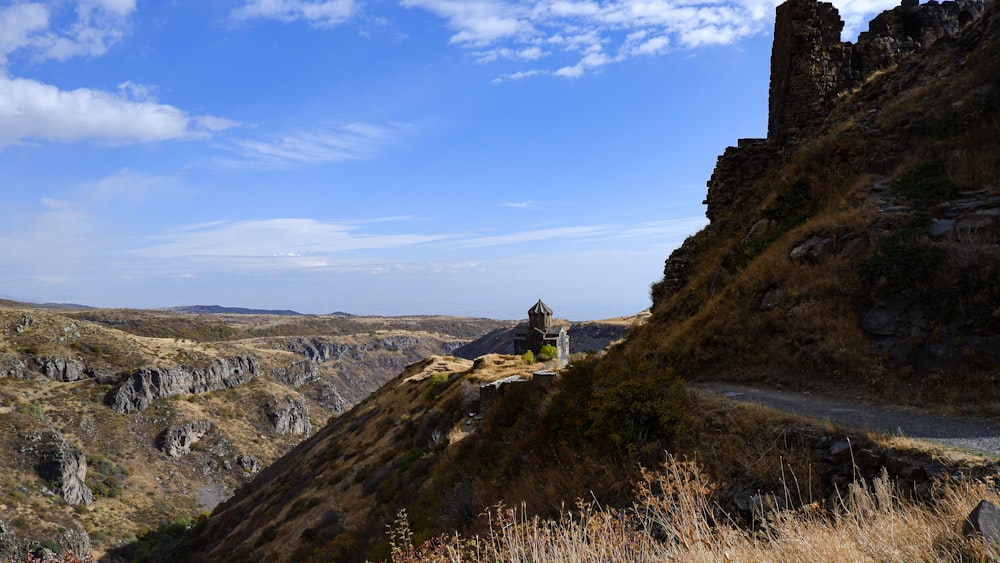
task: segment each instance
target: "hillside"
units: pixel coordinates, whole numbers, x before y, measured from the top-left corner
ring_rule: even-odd
[[[709,226],[683,243],[666,262],[664,279],[653,288],[652,321],[630,341],[630,353],[670,366],[688,378],[731,379],[862,394],[887,400],[996,410],[997,386],[990,385],[1000,374],[1000,205],[1000,55],[993,3],[987,4],[984,17],[958,31],[959,10],[977,10],[975,3],[954,3],[951,14],[935,3],[919,9],[899,7],[874,19],[872,29],[890,30],[924,21],[922,49],[869,31],[854,45],[839,43],[839,27],[819,28],[804,20],[833,7],[807,2],[788,2],[778,24],[798,31],[779,34],[772,57],[771,130],[767,139],[745,139],[722,155],[707,187]],[[853,78],[842,85],[831,78],[839,58],[855,65],[839,71]],[[895,44],[900,51],[874,66],[875,51]],[[790,83],[798,98],[776,94]],[[789,67],[801,69],[799,75],[780,77]],[[957,32],[936,39],[950,24]]]
[[[178,312],[37,307],[8,301],[0,306],[0,422],[5,430],[0,441],[0,559],[45,545],[101,555],[164,525],[196,519],[336,415],[350,408],[414,361],[430,355],[446,353],[503,324],[496,320],[441,317],[364,317],[239,314],[187,314]]]
[[[554,381],[512,384],[486,407],[475,394],[495,374],[488,356],[478,367],[439,358],[399,377],[266,470],[176,543],[163,544],[158,559],[314,561],[357,561],[391,556],[386,530],[404,509],[409,519],[401,533],[416,544],[459,529],[465,536],[492,530],[478,515],[499,502],[517,509],[524,527],[543,537],[560,537],[555,528],[533,516],[573,521],[572,514],[589,514],[586,503],[629,510],[643,499],[679,497],[676,487],[642,491],[643,467],[659,467],[665,451],[697,461],[698,475],[684,482],[707,501],[688,514],[708,522],[678,543],[705,547],[705,561],[729,556],[725,546],[706,545],[709,529],[728,529],[748,543],[803,544],[771,537],[758,509],[794,506],[806,517],[839,524],[849,483],[863,491],[884,474],[903,496],[930,502],[936,475],[957,474],[956,462],[875,436],[846,435],[834,426],[688,392],[685,379],[734,379],[828,391],[871,400],[917,402],[975,412],[997,412],[995,379],[1000,373],[1000,231],[1000,22],[994,2],[907,4],[878,16],[856,44],[840,43],[841,22],[831,4],[792,0],[777,8],[768,139],[744,139],[723,154],[707,187],[709,226],[686,241],[666,262],[664,279],[653,287],[653,315],[621,344],[599,359],[578,358]],[[975,560],[959,538],[941,536],[883,550],[861,529],[855,536],[872,560]],[[996,472],[989,465],[960,469],[964,476]],[[777,549],[759,560],[790,560]],[[668,464],[665,480],[684,472]],[[846,560],[831,548],[825,560]],[[778,520],[794,529],[800,520]],[[889,512],[885,498],[876,511]]]

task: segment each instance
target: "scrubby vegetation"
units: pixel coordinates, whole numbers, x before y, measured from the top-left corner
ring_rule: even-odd
[[[401,510],[389,533],[392,563],[443,562],[611,562],[632,563],[674,561],[745,561],[782,563],[792,561],[840,563],[844,561],[993,561],[1000,558],[1000,546],[985,543],[981,537],[964,537],[959,524],[983,497],[997,502],[998,494],[984,484],[951,484],[941,489],[932,504],[920,503],[899,495],[885,474],[868,484],[851,484],[830,510],[824,510],[816,503],[804,503],[796,510],[775,510],[765,506],[754,528],[736,526],[713,503],[714,484],[693,461],[682,461],[669,457],[658,472],[644,472],[635,490],[636,501],[624,511],[602,506],[591,501],[579,501],[574,509],[565,509],[557,519],[540,518],[524,510],[498,505],[483,515],[489,529],[481,535],[445,534],[415,545],[406,512]]]

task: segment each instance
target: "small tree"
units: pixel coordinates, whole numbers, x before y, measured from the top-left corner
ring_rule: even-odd
[[[546,362],[555,359],[558,355],[558,351],[556,347],[550,344],[545,344],[540,350],[536,358],[540,361]]]
[[[533,364],[535,361],[535,356],[532,350],[527,350],[522,357],[523,361],[527,364]]]

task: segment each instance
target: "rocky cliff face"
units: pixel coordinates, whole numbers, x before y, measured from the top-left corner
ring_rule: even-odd
[[[121,413],[132,413],[145,409],[156,399],[192,394],[199,394],[233,387],[247,382],[261,374],[256,358],[245,356],[237,356],[232,358],[215,360],[209,367],[146,368],[135,371],[108,396],[108,402],[115,411]]]
[[[30,455],[34,459],[38,473],[43,479],[51,483],[63,500],[72,505],[87,505],[94,501],[94,495],[86,484],[87,464],[85,455],[78,449],[70,445],[63,435],[56,430],[50,428],[24,435],[26,445],[21,448],[21,453]]]

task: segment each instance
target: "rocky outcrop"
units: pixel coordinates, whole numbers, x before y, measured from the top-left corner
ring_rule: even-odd
[[[46,357],[41,357],[33,360],[36,369],[48,378],[58,381],[65,382],[79,381],[87,378],[87,373],[84,364],[79,360],[70,358]]]
[[[259,461],[255,456],[247,454],[240,454],[235,459],[238,465],[247,473],[255,474],[261,471],[261,465]]]
[[[272,369],[270,373],[272,379],[280,383],[293,387],[299,387],[319,379],[315,362],[308,360],[301,360],[303,361],[294,362],[286,366]]]
[[[324,362],[332,360],[362,360],[371,352],[382,350],[394,352],[406,350],[417,346],[420,342],[415,336],[390,336],[359,344],[353,344],[331,341],[319,338],[305,339],[294,339],[288,343],[287,349],[294,353],[303,355],[316,362]]]
[[[270,405],[267,414],[279,434],[310,435],[312,427],[309,421],[307,405],[303,402],[289,397],[285,397]]]
[[[34,432],[25,436],[26,444],[21,450],[21,454],[29,454],[34,460],[37,473],[45,480],[52,484],[59,495],[69,504],[80,505],[90,504],[94,498],[93,493],[86,484],[87,462],[84,454],[67,442],[61,433],[53,429],[47,429]]]
[[[248,356],[236,356],[228,359],[216,359],[209,367],[145,368],[135,371],[118,387],[110,392],[106,400],[115,411],[121,413],[131,413],[144,410],[156,399],[189,394],[198,394],[233,387],[247,382],[259,376],[261,371],[255,358]]]
[[[157,441],[158,448],[170,457],[181,457],[189,453],[193,444],[203,438],[211,429],[213,424],[208,420],[200,420],[198,421],[189,422],[178,427],[169,428],[160,435]]]
[[[6,377],[10,377],[22,379],[27,377],[27,364],[18,356],[11,354],[0,354],[0,378]]]

